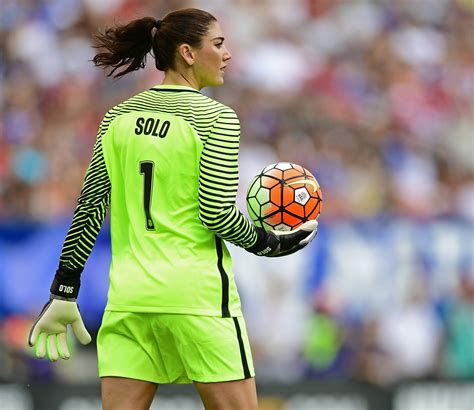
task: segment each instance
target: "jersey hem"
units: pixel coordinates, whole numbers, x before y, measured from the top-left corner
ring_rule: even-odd
[[[116,370],[114,371],[99,371],[99,378],[108,377],[118,377],[127,378],[159,384],[190,384],[194,382],[186,376],[181,376],[174,380],[146,375],[137,374],[133,372]]]
[[[123,305],[106,304],[105,311],[129,312],[146,313],[157,313],[178,314],[182,314],[200,316],[205,316],[222,317],[222,309],[203,309],[183,307],[173,307],[165,306],[167,307],[145,306]],[[230,317],[242,317],[243,315],[241,309],[229,309],[230,313]]]

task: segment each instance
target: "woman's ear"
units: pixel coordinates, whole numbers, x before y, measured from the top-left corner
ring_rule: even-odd
[[[181,44],[178,48],[178,52],[179,54],[188,65],[191,66],[194,64],[195,60],[195,56],[192,49],[190,45],[183,43],[185,44]]]

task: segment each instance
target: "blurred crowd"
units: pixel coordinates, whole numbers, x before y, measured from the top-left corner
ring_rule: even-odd
[[[152,64],[145,70],[118,81],[110,80],[89,61],[93,57],[92,36],[96,30],[143,15],[161,16],[170,9],[191,5],[209,9],[219,18],[227,37],[226,41],[233,55],[225,86],[208,93],[236,109],[242,122],[242,148],[260,158],[261,149],[274,157],[303,164],[314,171],[324,189],[326,204],[325,217],[368,217],[388,212],[424,218],[453,213],[474,221],[474,164],[473,159],[474,65],[473,2],[468,0],[341,1],[337,0],[261,1],[191,1],[73,0],[15,1],[3,0],[0,24],[1,40],[0,75],[2,113],[0,125],[0,218],[52,219],[68,216],[79,191],[99,123],[106,110],[123,99],[160,82],[161,77]]]
[[[323,189],[324,205],[317,251],[286,261],[284,266],[255,260],[252,273],[242,268],[240,280],[257,367],[267,379],[346,377],[384,383],[419,377],[474,378],[474,237],[474,1],[470,0],[222,0],[218,2],[207,0],[1,0],[0,21],[0,225],[69,221],[90,159],[99,122],[106,111],[118,102],[161,81],[150,56],[147,68],[117,80],[110,79],[90,62],[94,54],[93,35],[98,29],[145,15],[160,17],[172,9],[189,6],[204,8],[214,14],[222,25],[232,57],[224,86],[203,92],[235,109],[241,121],[241,190],[238,206],[245,210],[245,189],[254,174],[272,162],[291,161],[311,169]],[[0,360],[13,368],[11,350],[20,349],[15,337],[18,318],[0,313]],[[381,273],[405,276],[404,291],[384,300],[377,300],[377,292],[388,291],[394,278],[379,279]],[[422,251],[425,236],[440,242],[430,247],[438,257],[406,257],[415,248]],[[384,234],[407,244],[405,248],[398,243],[374,256],[380,261],[368,263]],[[365,288],[352,292],[347,283],[357,284],[372,269],[373,273]],[[451,275],[450,280],[434,287],[429,272]],[[356,292],[374,302],[374,309],[360,309],[364,302],[353,298]],[[272,337],[260,333],[277,311]],[[237,276],[246,256],[234,248]],[[399,264],[400,260],[409,262],[390,271],[386,264]],[[341,272],[350,272],[353,276],[334,279]],[[363,226],[371,232],[360,233],[354,226]],[[410,226],[399,232],[397,221]],[[337,251],[346,240],[347,253]],[[325,251],[324,239],[334,246]],[[413,243],[413,228],[420,234]],[[352,262],[333,262],[347,257]],[[289,290],[296,283],[300,284],[293,293]]]

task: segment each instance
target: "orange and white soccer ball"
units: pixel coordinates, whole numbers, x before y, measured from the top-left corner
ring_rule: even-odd
[[[246,199],[248,212],[250,217],[256,225],[267,230],[281,230],[288,231],[296,228],[306,221],[318,218],[322,208],[323,199],[321,189],[315,177],[306,169],[299,165],[287,162],[281,162],[267,166],[253,178],[249,186]]]

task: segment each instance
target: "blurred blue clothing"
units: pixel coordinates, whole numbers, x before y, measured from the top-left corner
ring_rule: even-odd
[[[20,314],[33,317],[49,297],[49,288],[57,268],[61,249],[69,224],[69,220],[56,223],[48,224],[21,223],[15,224],[0,224],[0,317],[6,314]],[[110,261],[110,237],[108,231],[108,225],[105,224],[99,235],[92,253],[82,275],[81,292],[78,300],[83,318],[86,324],[95,329],[99,326],[106,301],[106,296],[108,285],[108,273]]]

